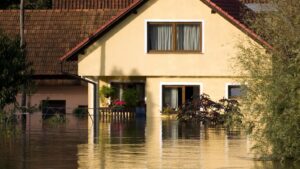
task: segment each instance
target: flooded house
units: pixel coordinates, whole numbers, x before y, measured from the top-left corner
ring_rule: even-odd
[[[78,70],[77,75],[84,79],[89,79],[99,86],[94,90],[92,85],[87,86],[90,92],[89,99],[89,107],[95,107],[95,98],[92,93],[98,92],[98,88],[102,86],[109,86],[115,88],[117,93],[115,98],[120,99],[123,91],[129,88],[139,91],[139,97],[141,102],[145,101],[147,117],[159,117],[166,106],[176,110],[194,96],[204,93],[209,94],[214,101],[226,97],[237,97],[240,93],[239,75],[232,67],[234,58],[238,55],[239,50],[237,46],[241,42],[249,40],[264,46],[269,46],[266,42],[246,26],[242,20],[244,10],[253,11],[245,5],[254,2],[231,0],[227,1],[221,0],[133,0],[131,4],[122,10],[91,34],[88,38],[84,39],[59,59],[64,63],[76,62]]]
[[[237,45],[242,41],[250,40],[265,46],[269,46],[266,42],[249,29],[243,21],[243,15],[245,11],[256,12],[263,9],[257,7],[257,1],[219,0],[74,0],[52,0],[52,9],[36,10],[25,10],[25,31],[26,53],[27,60],[31,63],[34,70],[32,77],[35,83],[31,93],[27,97],[27,105],[39,107],[45,105],[56,108],[63,113],[70,113],[77,108],[85,108],[106,107],[114,101],[122,101],[124,93],[129,89],[136,91],[139,106],[144,108],[148,116],[157,117],[167,107],[176,110],[187,102],[194,96],[204,93],[210,95],[213,100],[238,96],[240,92],[239,76],[232,67],[234,58],[238,53]],[[19,10],[0,10],[0,29],[12,37],[19,35]],[[114,89],[114,94],[107,100],[99,99],[98,92],[104,85]],[[21,93],[17,98],[21,99]]]

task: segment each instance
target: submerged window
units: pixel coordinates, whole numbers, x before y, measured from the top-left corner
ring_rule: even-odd
[[[202,29],[201,22],[194,22],[188,23],[184,22],[168,23],[148,23],[148,52],[201,52],[202,48]]]
[[[66,101],[64,100],[42,100],[41,106],[43,115],[52,115],[56,113],[63,114],[67,113],[66,112]]]

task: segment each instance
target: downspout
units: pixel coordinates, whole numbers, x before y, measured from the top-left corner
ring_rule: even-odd
[[[66,72],[63,69],[63,62],[61,62],[61,73],[63,74],[77,79],[91,84],[93,85],[93,118],[94,136],[94,143],[98,144],[99,132],[99,97],[98,92],[99,84],[98,82],[86,77],[80,76]]]

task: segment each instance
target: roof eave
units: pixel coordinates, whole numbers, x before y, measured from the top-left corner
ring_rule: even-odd
[[[131,5],[124,9],[117,15],[116,16],[111,18],[110,21],[109,21],[96,30],[95,33],[91,34],[88,38],[86,38],[73,48],[69,51],[63,56],[59,59],[62,63],[62,61],[66,61],[73,60],[75,56],[89,44],[94,40],[101,36],[104,33],[109,30],[113,27],[121,20],[126,18],[131,12],[135,10],[147,1],[148,0],[135,0],[137,1],[131,4]]]
[[[119,21],[127,17],[131,12],[139,7],[148,0],[137,0],[136,2],[132,4],[127,8],[120,12],[120,14],[114,17],[108,22],[102,26],[94,33],[87,38],[86,38],[81,42],[69,51],[63,56],[60,59],[60,61],[68,61],[74,59],[75,56],[90,43],[95,39],[99,37],[108,30],[112,28]],[[226,12],[210,0],[200,0],[203,2],[214,10],[219,14],[230,22],[249,36],[259,43],[265,47],[269,49],[273,49],[273,47],[267,42],[262,38],[250,29],[233,17]]]

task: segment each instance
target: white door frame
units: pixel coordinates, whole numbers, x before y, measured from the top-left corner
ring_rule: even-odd
[[[160,97],[159,104],[159,108],[161,112],[162,110],[162,96],[163,98],[162,94],[163,86],[167,85],[172,86],[172,85],[176,86],[174,85],[187,86],[199,86],[200,88],[200,93],[199,93],[200,95],[203,94],[203,83],[199,82],[160,82],[160,91],[159,95],[160,93],[159,99]]]

